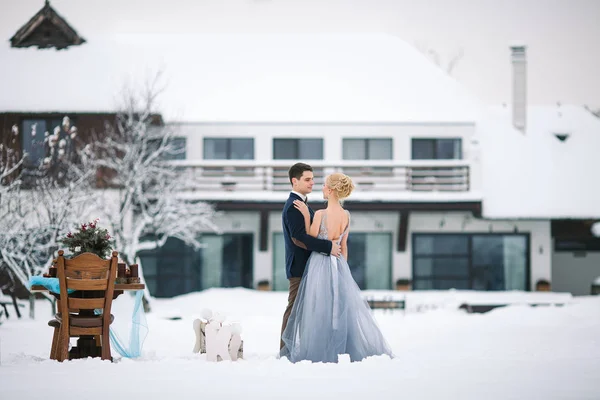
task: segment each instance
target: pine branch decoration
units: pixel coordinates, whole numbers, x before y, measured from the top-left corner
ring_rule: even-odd
[[[97,217],[94,221],[77,225],[74,232],[69,232],[60,242],[63,246],[67,247],[74,256],[87,252],[95,254],[102,258],[107,258],[111,253],[113,245],[110,234],[107,229],[99,228],[98,223],[99,219]]]

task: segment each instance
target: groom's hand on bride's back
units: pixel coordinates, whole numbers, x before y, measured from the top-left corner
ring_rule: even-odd
[[[332,246],[331,253],[329,253],[333,256],[338,257],[341,255],[341,245],[336,241],[332,241]]]

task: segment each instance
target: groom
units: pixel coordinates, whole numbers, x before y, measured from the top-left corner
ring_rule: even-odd
[[[311,251],[316,251],[328,255],[333,255],[337,257],[341,254],[340,244],[330,241],[315,238],[306,233],[304,218],[301,212],[293,206],[293,202],[299,199],[306,202],[307,194],[311,193],[314,183],[313,170],[310,165],[302,163],[296,163],[289,170],[288,174],[292,189],[288,199],[284,206],[282,214],[282,222],[285,245],[286,267],[286,275],[289,281],[289,287],[288,304],[284,313],[281,334],[283,334],[293,307],[300,283]],[[311,223],[315,212],[309,207]],[[284,341],[280,340],[280,349],[284,348]]]

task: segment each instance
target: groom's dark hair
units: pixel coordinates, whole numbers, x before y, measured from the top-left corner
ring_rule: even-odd
[[[309,165],[304,163],[295,163],[297,164],[292,165],[289,170],[288,172],[290,184],[292,184],[292,178],[301,179],[302,176],[305,171],[309,171],[313,172],[313,168]]]

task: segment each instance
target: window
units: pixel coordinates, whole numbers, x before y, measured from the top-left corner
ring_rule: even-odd
[[[413,286],[415,290],[426,290],[430,289],[443,290],[452,288],[466,290],[528,290],[528,269],[529,239],[527,235],[521,234],[413,234]]]
[[[34,118],[32,119],[23,119],[21,126],[22,148],[28,155],[25,164],[30,167],[39,165],[41,161],[45,158],[48,151],[46,137],[54,133],[55,129],[59,127],[59,142],[69,134],[62,127],[62,118],[45,119],[41,118]],[[72,119],[70,125],[75,125]]]
[[[465,235],[415,235],[413,243],[413,281],[415,290],[434,289],[469,289],[469,237]]]
[[[204,138],[204,159],[209,160],[223,160],[227,159],[238,160],[254,160],[254,138]]]
[[[596,251],[600,251],[600,238],[592,237],[575,237],[571,238],[555,238],[554,243],[554,248],[556,252],[575,252]]]
[[[384,139],[343,139],[343,159],[348,160],[392,160],[392,139],[382,138]]]
[[[277,160],[298,160],[302,159],[323,160],[323,139],[281,139],[277,138],[273,140],[273,158]]]
[[[444,159],[462,159],[462,139],[458,138],[438,139],[434,139],[430,138],[426,139],[416,138],[412,138],[412,160],[419,160]]]

